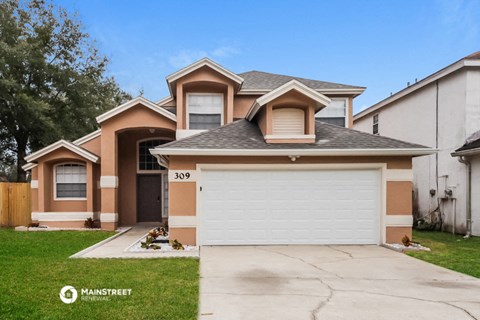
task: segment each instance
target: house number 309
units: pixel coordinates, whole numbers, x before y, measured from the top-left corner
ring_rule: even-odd
[[[169,170],[168,177],[170,181],[175,182],[196,182],[195,175],[196,172],[193,170]]]
[[[175,172],[174,177],[175,180],[185,180],[190,178],[191,177],[190,173],[186,172],[188,173],[181,173]]]

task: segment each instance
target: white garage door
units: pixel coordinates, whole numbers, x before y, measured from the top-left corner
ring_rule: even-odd
[[[199,233],[201,245],[243,245],[266,244],[378,244],[380,235],[380,170],[345,170],[267,171],[203,171],[202,178],[201,205]]]

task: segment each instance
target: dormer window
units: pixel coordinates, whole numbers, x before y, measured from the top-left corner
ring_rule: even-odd
[[[201,93],[189,93],[187,96],[187,119],[188,129],[193,130],[207,130],[219,127],[224,124],[223,117],[224,119],[224,99],[223,94]]]
[[[305,134],[305,113],[303,109],[297,108],[279,108],[273,110],[272,129],[272,134],[275,136],[297,136]]]

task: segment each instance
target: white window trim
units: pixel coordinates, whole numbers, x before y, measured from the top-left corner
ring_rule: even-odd
[[[174,140],[173,138],[169,137],[159,136],[161,137],[151,137],[138,140],[137,139],[136,146],[136,168],[137,174],[145,174],[160,173],[164,173],[169,171],[167,170],[140,170],[139,151],[139,146],[141,142],[153,140],[164,140],[169,142]]]
[[[345,102],[345,114],[344,119],[345,117],[345,123],[344,127],[347,128],[350,120],[349,109],[350,109],[349,98],[345,97],[334,97],[329,99],[331,99],[331,101],[337,101],[344,100]],[[340,118],[338,117],[325,117],[315,116],[316,119],[321,119],[336,118]]]
[[[53,168],[53,189],[54,201],[86,201],[88,197],[75,197],[61,198],[63,197],[58,198],[57,195],[57,186],[56,175],[57,167],[59,166],[71,164],[80,165],[85,167],[86,173],[86,188],[88,193],[88,176],[87,167],[85,163],[79,162],[62,162],[64,163],[59,163],[54,165]]]
[[[187,99],[186,100],[186,129],[190,130],[189,125],[189,104],[190,96],[194,95],[215,96],[221,96],[222,98],[222,102],[223,106],[221,109],[221,121],[220,126],[223,126],[224,124],[225,103],[224,93],[208,93],[202,92],[198,93],[192,92],[190,92],[186,94]],[[206,130],[199,129],[194,129],[192,130],[201,131],[208,131]]]

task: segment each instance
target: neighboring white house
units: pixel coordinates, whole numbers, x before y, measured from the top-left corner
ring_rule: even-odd
[[[460,233],[480,235],[480,160],[474,159],[476,152],[453,153],[462,146],[478,137],[475,133],[480,130],[480,52],[476,52],[413,84],[355,115],[354,120],[354,129],[428,146],[438,149],[438,154],[413,158],[414,186],[414,211],[418,217],[426,216],[438,209],[442,214],[445,230],[451,230],[455,225],[455,231]],[[468,165],[458,160],[472,161],[471,197],[469,198]]]

